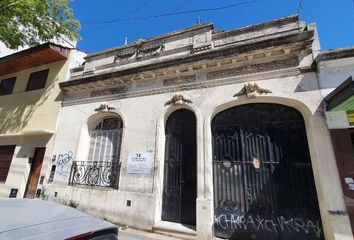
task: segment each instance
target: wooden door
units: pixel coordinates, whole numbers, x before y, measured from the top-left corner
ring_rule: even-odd
[[[16,146],[14,145],[9,145],[5,146],[0,146],[0,184],[1,182],[3,183],[6,181],[7,177],[10,167],[12,159],[15,149]]]
[[[28,179],[27,186],[25,194],[25,198],[34,198],[35,196],[38,183],[40,175],[42,165],[46,148],[44,147],[39,147],[41,148],[36,148],[35,151],[34,157],[32,161],[30,174]]]

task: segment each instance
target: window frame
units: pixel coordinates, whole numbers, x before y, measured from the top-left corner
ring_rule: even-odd
[[[120,154],[122,142],[123,132],[123,124],[122,120],[119,116],[115,117],[109,116],[111,117],[106,117],[99,120],[89,132],[89,139],[88,156],[86,160],[96,162],[107,162],[106,158],[107,142],[107,138],[105,143],[101,142],[97,144],[97,139],[104,136],[106,139],[108,136],[108,134],[117,134],[116,139],[111,139],[113,142],[111,148],[112,154],[110,162],[120,162]],[[114,129],[104,129],[105,124],[104,123],[108,119],[118,119],[117,127]],[[100,153],[102,149],[102,144],[104,144],[104,153],[102,156]],[[100,152],[97,159],[95,158],[97,149]],[[114,143],[118,144],[115,147],[116,151],[112,150],[114,147]],[[93,140],[93,134],[95,134],[95,138]]]
[[[44,89],[46,86],[49,74],[49,69],[43,69],[45,70],[36,71],[31,73],[28,80],[25,92],[33,91],[41,89]]]
[[[9,78],[8,78],[0,80],[0,96],[9,95],[11,95],[12,94],[16,83],[16,79],[18,78],[14,77],[11,77]],[[5,81],[12,81],[12,86],[10,91],[6,92],[3,87],[3,85]]]

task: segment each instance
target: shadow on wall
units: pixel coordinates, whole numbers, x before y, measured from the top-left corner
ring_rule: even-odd
[[[303,92],[316,91],[320,90],[317,79],[315,74],[303,74],[301,80],[295,90],[295,93],[299,92]]]
[[[5,96],[1,96],[0,115],[1,122],[0,125],[0,134],[17,133],[21,132],[28,124],[29,121],[38,107],[42,106],[48,99],[51,94],[58,94],[52,89],[54,89],[59,80],[57,74],[54,81],[47,88],[28,92],[23,92],[15,94]],[[54,99],[58,99],[57,95]]]

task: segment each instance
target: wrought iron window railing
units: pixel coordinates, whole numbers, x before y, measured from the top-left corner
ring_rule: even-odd
[[[120,168],[120,162],[116,161],[107,161],[103,162],[99,161],[73,161],[69,181],[69,185],[73,186],[80,185],[84,185],[94,187],[105,187],[109,188],[118,189],[119,184]]]

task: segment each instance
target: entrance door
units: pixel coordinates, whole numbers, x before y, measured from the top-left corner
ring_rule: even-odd
[[[16,145],[6,145],[4,146],[0,146],[0,183],[2,183],[6,182],[12,160],[13,155],[15,150]]]
[[[46,148],[45,147],[35,148],[35,153],[32,161],[30,173],[28,180],[28,181],[25,194],[25,198],[34,198],[36,193],[37,186],[38,184],[43,161]]]
[[[166,126],[165,160],[164,173],[163,203],[162,210],[162,220],[175,222],[179,223],[195,225],[196,221],[196,190],[197,190],[196,175],[196,121],[194,113],[189,110],[183,109],[174,112],[168,119]]]
[[[304,122],[301,114],[296,110],[282,105],[257,103],[239,106],[228,109],[216,115],[212,121],[213,149],[214,214],[215,212],[214,224],[216,236],[238,240],[250,239],[265,240],[282,240],[323,239],[321,220],[308,146]]]

